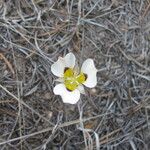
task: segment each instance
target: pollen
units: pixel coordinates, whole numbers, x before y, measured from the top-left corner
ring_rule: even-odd
[[[80,74],[77,74],[77,72],[71,68],[66,68],[64,72],[64,83],[66,87],[69,91],[73,91],[73,90],[77,89],[77,87],[81,84],[83,84],[86,80],[86,75],[84,73],[80,72]]]

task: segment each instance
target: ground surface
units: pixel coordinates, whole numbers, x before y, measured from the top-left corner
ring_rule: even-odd
[[[119,150],[150,150],[150,48],[150,0],[4,0],[0,0],[0,150],[82,150],[86,149]],[[52,90],[55,85],[54,78],[50,69],[51,64],[60,56],[64,56],[67,52],[73,52],[81,64],[87,58],[93,58],[98,70],[98,84],[95,89],[90,90],[86,88],[86,95],[82,95],[80,102],[75,105],[64,104],[59,96],[54,95]]]

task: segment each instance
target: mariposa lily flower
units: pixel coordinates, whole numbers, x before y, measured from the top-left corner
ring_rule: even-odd
[[[68,103],[73,104],[77,103],[80,98],[80,93],[84,94],[84,86],[91,88],[95,87],[97,83],[97,78],[96,73],[97,75],[97,69],[95,68],[94,61],[91,59],[90,58],[85,60],[83,63],[81,68],[79,72],[79,67],[77,67],[76,59],[74,54],[73,53],[69,53],[64,57],[59,57],[57,61],[53,64],[52,63],[51,69],[52,73],[56,76],[59,77],[56,81],[61,82],[55,86],[53,90],[54,94],[59,95],[61,96],[64,103]]]

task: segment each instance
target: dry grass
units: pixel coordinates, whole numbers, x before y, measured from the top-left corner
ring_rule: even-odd
[[[7,150],[92,150],[96,149],[109,150],[150,150],[150,0],[4,0],[0,0],[0,150]],[[70,51],[74,53],[78,59],[80,64],[87,58],[93,58],[99,71],[98,74],[98,84],[96,88],[91,90],[86,89],[86,95],[82,95],[80,102],[76,105],[64,104],[59,96],[55,96],[52,91],[55,84],[54,77],[51,72],[50,67],[53,62],[57,60],[58,56],[64,55]]]

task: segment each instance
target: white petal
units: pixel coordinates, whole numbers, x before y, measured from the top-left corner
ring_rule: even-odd
[[[71,92],[67,90],[64,84],[59,84],[55,86],[53,92],[55,93],[53,94],[60,95],[61,96],[64,103],[76,104],[80,98],[80,94],[79,90],[75,89],[77,90],[71,91]]]
[[[51,69],[52,73],[56,76],[61,77],[63,77],[65,66],[65,62],[64,58],[60,57],[59,57],[57,61],[53,64],[52,63]]]
[[[87,75],[87,79],[86,80],[83,84],[88,87],[91,88],[95,87],[97,83],[97,78],[96,73],[97,75],[97,69],[95,68],[94,61],[92,59],[88,59],[84,61],[82,67],[81,68],[81,72],[85,73]]]
[[[69,53],[64,57],[65,61],[65,66],[71,68],[72,68],[76,65],[75,64],[76,59],[74,54],[73,53]]]
[[[77,89],[79,90],[81,94],[85,94],[84,86],[83,85],[79,85]]]
[[[61,77],[54,80],[55,81],[63,83],[64,82],[64,78]]]

